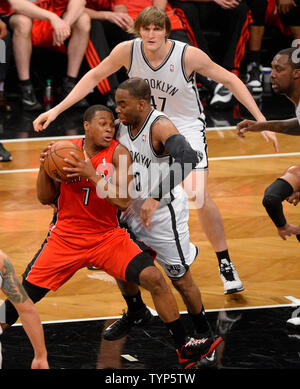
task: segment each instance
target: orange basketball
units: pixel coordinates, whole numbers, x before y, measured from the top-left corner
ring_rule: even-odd
[[[63,167],[73,167],[64,161],[65,157],[71,160],[75,160],[75,158],[69,153],[72,152],[80,159],[84,160],[84,155],[81,149],[77,145],[70,141],[63,140],[57,142],[52,145],[45,159],[44,166],[45,171],[50,177],[54,179],[58,179],[64,181],[68,181],[67,175],[68,173],[63,170]]]

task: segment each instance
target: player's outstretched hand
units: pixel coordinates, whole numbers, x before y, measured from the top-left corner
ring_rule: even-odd
[[[264,122],[259,122],[251,120],[243,120],[243,121],[237,124],[237,135],[241,137],[245,137],[244,133],[249,132],[261,132],[261,134],[265,140],[267,142],[272,141],[274,148],[276,152],[279,152],[279,147],[277,138],[275,133],[271,131],[263,131],[262,128],[262,123]]]
[[[275,133],[271,131],[262,131],[261,134],[265,140],[267,142],[272,141],[274,148],[276,152],[279,152],[279,147],[277,138]]]
[[[57,114],[53,108],[39,115],[33,122],[34,131],[38,132],[46,129],[52,121],[54,121],[58,115]]]

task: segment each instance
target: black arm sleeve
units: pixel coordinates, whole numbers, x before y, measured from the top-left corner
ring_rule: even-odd
[[[275,181],[265,190],[264,197],[262,203],[266,210],[269,216],[278,228],[282,227],[286,224],[286,220],[283,211],[282,202],[294,192],[293,188],[288,182],[280,178]]]
[[[183,181],[189,174],[196,165],[201,161],[203,157],[202,153],[195,151],[181,134],[176,134],[169,137],[166,142],[165,145],[166,150],[173,159],[173,161],[169,169],[169,173],[163,178],[159,182],[155,188],[152,188],[151,195],[154,198],[159,201],[175,187]]]

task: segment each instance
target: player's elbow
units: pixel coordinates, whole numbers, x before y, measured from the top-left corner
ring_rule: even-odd
[[[49,193],[38,192],[37,195],[39,202],[43,205],[49,205],[53,204],[55,200],[55,196],[50,196]]]
[[[281,199],[277,196],[272,194],[266,193],[265,192],[262,202],[262,204],[268,212],[278,209],[281,205]]]

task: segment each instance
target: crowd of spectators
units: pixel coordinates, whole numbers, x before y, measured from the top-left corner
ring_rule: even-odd
[[[263,66],[262,57],[263,41],[266,30],[271,26],[292,42],[300,46],[300,0],[193,0],[109,0],[0,0],[0,37],[2,45],[0,45],[0,114],[13,111],[13,106],[5,94],[8,73],[13,65],[16,70],[18,93],[20,97],[20,107],[25,111],[40,111],[46,108],[36,94],[36,86],[32,80],[31,75],[34,64],[32,57],[35,50],[44,49],[52,53],[59,53],[67,59],[57,97],[63,99],[73,88],[84,69],[96,67],[109,53],[114,46],[124,40],[132,39],[131,28],[138,13],[148,6],[156,6],[164,10],[169,16],[172,28],[171,39],[179,40],[198,47],[208,54],[213,60],[229,70],[242,77],[252,93],[262,93],[263,83]],[[231,92],[224,86],[197,74],[197,80],[201,96],[201,86],[208,91],[207,105],[216,109],[232,107],[234,100]],[[114,92],[118,85],[127,75],[124,70],[112,75],[98,84],[96,92],[106,105],[114,107]],[[11,161],[11,155],[0,142],[0,162]],[[86,100],[82,100],[76,106],[84,108],[90,103]],[[242,63],[246,63],[244,75],[242,73]]]

